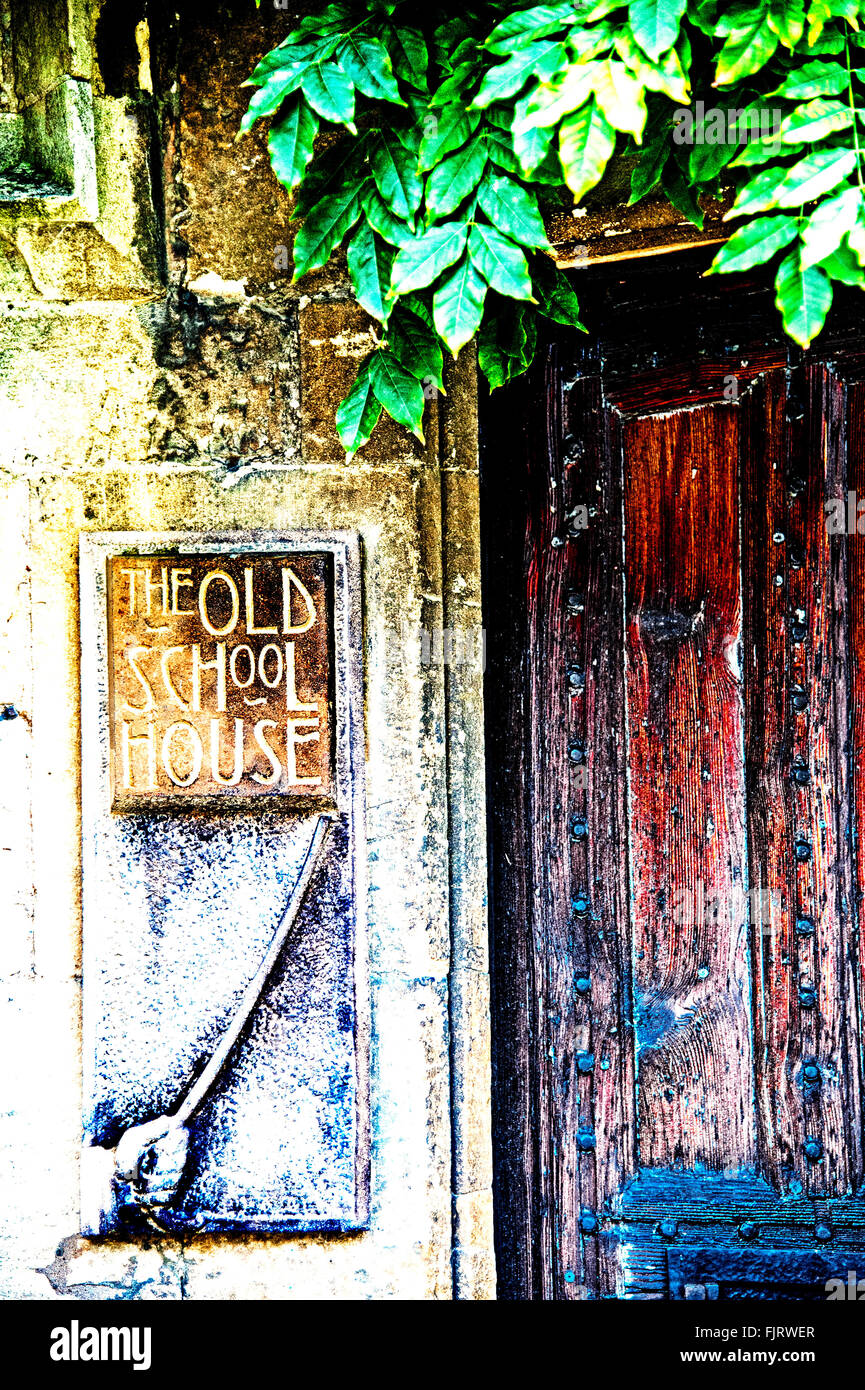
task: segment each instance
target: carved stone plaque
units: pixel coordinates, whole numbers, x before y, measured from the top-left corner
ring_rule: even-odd
[[[366,972],[362,627],[359,542],[352,533],[256,532],[243,533],[100,533],[81,536],[81,614],[84,1084],[81,1230],[93,1234],[352,1231],[365,1227],[369,1214],[368,996]]]
[[[174,555],[121,556],[108,558],[110,723],[113,805],[115,809],[187,799],[281,796],[332,799],[334,793],[331,672],[333,637],[332,582],[328,555],[263,555],[252,552],[228,556]]]

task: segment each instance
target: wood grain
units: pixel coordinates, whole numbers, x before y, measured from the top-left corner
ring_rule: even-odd
[[[843,1195],[860,1182],[861,1159],[855,928],[848,742],[850,674],[845,537],[827,534],[824,501],[844,492],[843,389],[831,371],[819,364],[790,375],[774,374],[745,402],[743,567],[746,597],[746,700],[749,831],[752,882],[768,889],[765,920],[753,930],[755,1047],[759,1098],[761,1170],[784,1192],[797,1183],[816,1196]],[[819,1080],[811,1085],[803,1070],[810,1063],[819,1067]],[[805,1143],[815,1140],[822,1152],[809,1161]]]
[[[633,905],[635,1019],[638,1053],[640,1163],[645,1166],[704,1165],[714,1169],[752,1165],[755,1156],[745,886],[743,730],[739,653],[741,637],[738,485],[736,471],[738,424],[732,405],[717,403],[698,410],[623,420],[621,431],[625,470],[625,529],[630,847]]]
[[[621,610],[621,485],[598,427],[600,395],[597,374],[588,371],[563,389],[561,368],[553,355],[546,360],[543,396],[525,394],[520,436],[507,429],[501,438],[495,498],[488,496],[490,543],[496,569],[488,581],[486,621],[502,640],[490,642],[488,726],[496,751],[490,787],[493,860],[508,872],[493,876],[492,910],[497,1022],[494,1049],[501,1086],[496,1099],[498,1242],[508,1269],[514,1266],[514,1243],[522,1253],[519,1275],[504,1283],[504,1296],[567,1299],[614,1291],[617,1267],[604,1236],[606,1207],[634,1163],[634,1091],[631,1043],[627,879],[621,844],[626,843],[621,624],[609,619]],[[513,1122],[516,1096],[532,1106],[533,1127]],[[515,495],[525,509],[517,526],[499,511],[512,514]],[[574,525],[584,506],[592,512],[587,530]],[[524,762],[515,747],[514,729],[523,730]],[[585,446],[569,448],[578,433]]]

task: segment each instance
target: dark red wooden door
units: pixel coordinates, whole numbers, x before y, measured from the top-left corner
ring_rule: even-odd
[[[825,1297],[825,1281],[857,1257],[864,1275],[860,944],[865,849],[857,840],[857,809],[865,806],[863,535],[855,534],[855,503],[865,496],[865,365],[855,307],[840,306],[830,333],[807,355],[783,341],[765,288],[701,280],[702,255],[577,281],[593,337],[563,334],[545,347],[529,378],[492,397],[483,412],[483,517],[485,545],[497,1230],[502,1297]]]

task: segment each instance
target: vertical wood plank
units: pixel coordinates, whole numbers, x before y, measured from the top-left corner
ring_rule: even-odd
[[[490,495],[487,512],[499,573],[490,576],[487,597],[488,644],[487,721],[496,746],[524,741],[524,760],[512,750],[490,784],[495,839],[492,858],[495,971],[500,1000],[495,1047],[502,1079],[495,1104],[505,1110],[519,1088],[534,1120],[536,1147],[529,1151],[530,1131],[516,1132],[511,1119],[499,1171],[502,1240],[516,1234],[515,1225],[531,1231],[536,1259],[524,1258],[513,1296],[570,1299],[615,1292],[617,1262],[606,1229],[606,1207],[633,1167],[634,1117],[632,1042],[625,1021],[630,1016],[622,653],[621,490],[606,447],[597,372],[563,368],[553,351],[521,402],[524,427],[516,431],[512,415],[501,433],[489,431],[486,449],[499,440],[503,467],[494,484],[512,510],[516,494],[524,507],[522,536],[501,517]],[[504,634],[508,626],[521,630],[526,645],[516,652]],[[514,1032],[528,1025],[518,1044]]]
[[[588,966],[585,981],[560,978],[560,997],[574,1003],[576,1061],[564,1078],[578,1091],[580,1132],[590,1132],[595,1148],[581,1155],[583,1203],[599,1234],[582,1232],[583,1251],[597,1260],[597,1287],[602,1296],[616,1293],[619,1261],[613,1240],[605,1237],[604,1212],[636,1168],[636,1105],[632,1019],[631,944],[628,877],[627,784],[624,678],[624,610],[622,544],[622,482],[618,456],[611,448],[609,417],[596,364],[586,361],[584,369],[565,383],[565,451],[562,485],[571,534],[567,552],[568,591],[565,597],[568,670],[583,674],[567,697],[566,738],[571,777],[569,814],[585,824],[585,835],[571,836],[571,931]],[[555,729],[555,708],[550,709],[550,729]],[[569,1137],[566,1132],[557,1137],[564,1146]]]
[[[865,1082],[865,1040],[863,1036],[863,1006],[865,999],[865,680],[865,504],[860,519],[858,506],[865,503],[865,382],[862,378],[863,367],[860,363],[846,389],[846,446],[847,464],[846,487],[855,508],[855,534],[846,536],[848,586],[851,689],[849,768],[853,851],[853,885],[857,929],[856,946],[858,956],[856,976],[860,1093],[859,1100],[861,1121],[862,1087]]]
[[[499,1299],[529,1300],[540,1296],[538,1229],[539,1033],[541,1013],[536,970],[539,954],[533,935],[534,864],[528,828],[532,817],[530,768],[533,734],[526,678],[530,657],[526,586],[529,483],[535,465],[531,429],[535,415],[526,383],[518,383],[511,391],[507,411],[486,411],[483,422],[483,470],[481,475],[484,623],[486,630],[485,724],[487,749],[490,948],[492,1033],[491,1037],[495,1236]]]
[[[739,666],[741,627],[736,411],[722,403],[682,412],[624,419],[620,428],[625,467],[625,537],[631,852],[639,1104],[639,1153],[641,1166],[700,1165],[726,1170],[753,1165],[756,1141],[752,1094],[745,852],[742,698]]]
[[[759,1103],[761,1168],[782,1192],[796,1184],[815,1197],[846,1194],[858,1184],[861,1160],[855,924],[849,778],[850,664],[845,536],[827,533],[825,501],[845,493],[844,390],[830,369],[818,364],[792,372],[789,388],[782,373],[772,375],[744,401],[743,460],[747,750],[749,831],[753,882],[764,887],[762,921],[753,922],[755,1052]]]

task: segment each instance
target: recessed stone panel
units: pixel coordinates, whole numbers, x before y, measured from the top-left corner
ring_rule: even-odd
[[[364,760],[359,552],[356,538],[338,533],[84,534],[81,549],[84,1092],[81,1227],[87,1233],[347,1231],[368,1221],[368,1042],[365,925]]]

